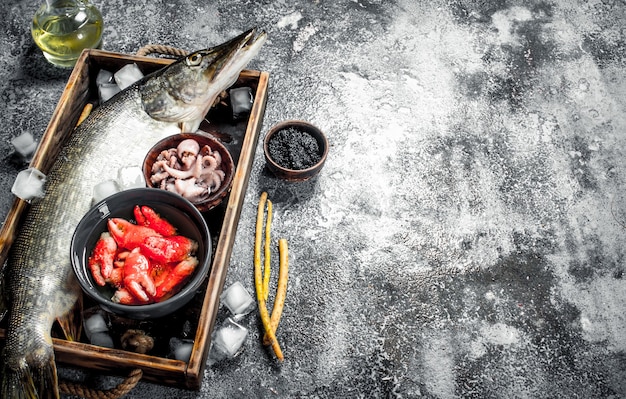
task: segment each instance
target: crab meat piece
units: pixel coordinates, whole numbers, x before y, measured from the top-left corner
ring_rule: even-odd
[[[142,253],[157,263],[162,263],[180,262],[196,251],[198,247],[198,243],[196,241],[180,235],[165,237],[152,236],[154,237],[147,237],[143,243],[140,246]]]
[[[113,218],[108,221],[108,229],[110,233],[115,240],[118,246],[127,249],[132,250],[140,245],[147,237],[162,236],[152,228],[145,226],[139,226],[129,222],[121,218]]]
[[[176,228],[163,218],[152,208],[147,206],[137,206],[134,207],[134,215],[138,225],[149,227],[161,235],[166,236],[171,236],[176,234]]]
[[[124,267],[124,285],[131,294],[142,303],[147,303],[151,301],[151,298],[155,296],[156,292],[155,284],[150,275],[151,268],[148,258],[142,254],[138,247],[130,253],[126,259]]]
[[[124,282],[123,283],[124,275],[124,267],[123,265],[120,267],[115,267],[112,272],[109,278],[108,277],[105,281],[110,284],[118,288],[123,286]]]
[[[165,275],[160,278],[156,288],[155,300],[162,300],[172,295],[177,292],[177,288],[181,286],[195,270],[199,262],[196,257],[191,256],[181,261],[173,267],[164,273]]]
[[[136,305],[141,303],[132,295],[128,289],[124,288],[118,288],[114,294],[111,299],[115,303],[127,305]]]
[[[152,269],[151,276],[157,288],[161,285],[166,281],[171,270],[173,266],[170,264],[163,264],[153,261],[152,262]]]
[[[116,258],[114,262],[114,267],[117,268],[123,267],[126,258],[130,252],[131,251],[125,250],[121,250],[123,251],[118,251]]]
[[[88,266],[96,283],[101,286],[104,286],[106,281],[111,275],[114,268],[114,262],[117,250],[117,244],[113,237],[107,232],[103,232],[97,242],[91,255],[88,260]]]

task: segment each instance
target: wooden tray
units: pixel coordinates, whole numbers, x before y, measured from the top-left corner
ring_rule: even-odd
[[[145,379],[156,383],[197,390],[200,386],[209,351],[212,331],[215,323],[219,302],[231,255],[239,219],[266,105],[269,74],[265,72],[244,70],[234,85],[252,87],[254,95],[254,102],[249,118],[237,122],[224,115],[227,109],[216,107],[207,115],[212,124],[200,128],[218,135],[227,132],[223,138],[235,161],[236,169],[230,194],[223,204],[204,214],[212,230],[214,249],[211,271],[207,280],[203,295],[196,299],[197,319],[193,324],[195,328],[193,351],[189,363],[153,355],[144,355],[117,349],[109,349],[81,342],[72,342],[57,338],[53,339],[57,363],[73,367],[81,367],[102,371],[108,374],[125,375],[131,370],[141,368]],[[66,139],[71,134],[85,105],[97,99],[96,76],[100,69],[115,71],[129,63],[136,63],[145,75],[172,62],[172,60],[128,55],[98,50],[85,50],[78,60],[30,166],[47,173]],[[4,263],[22,217],[29,204],[16,198],[0,232],[0,265]],[[227,139],[231,134],[239,137],[229,143]],[[5,338],[5,330],[0,329],[0,338]]]

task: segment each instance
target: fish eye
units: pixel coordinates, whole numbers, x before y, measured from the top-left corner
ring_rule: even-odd
[[[189,55],[186,59],[186,61],[187,65],[192,66],[197,66],[201,63],[202,57],[200,54],[196,53]]]

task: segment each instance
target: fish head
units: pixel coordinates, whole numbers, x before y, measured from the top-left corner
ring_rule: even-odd
[[[266,40],[266,32],[256,33],[256,29],[251,29],[220,45],[207,49],[196,51],[185,56],[161,70],[147,77],[139,87],[143,108],[150,117],[159,121],[180,123],[182,131],[191,132],[196,130],[219,94],[235,83],[241,71],[251,59],[255,57]]]

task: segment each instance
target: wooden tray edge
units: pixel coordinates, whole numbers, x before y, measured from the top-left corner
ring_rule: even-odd
[[[267,100],[267,94],[269,78],[269,72],[260,72],[259,81],[255,98],[260,101],[255,101],[248,124],[239,161],[225,214],[225,219],[219,241],[216,249],[214,262],[221,266],[212,270],[209,279],[207,290],[202,309],[203,313],[199,320],[199,330],[196,336],[200,342],[204,342],[207,348],[198,352],[194,351],[188,364],[188,375],[192,384],[199,386],[208,355],[211,340],[210,335],[213,330],[220,301],[219,297],[223,288],[231,255],[248,183],[261,128]],[[256,114],[261,116],[255,119]]]

